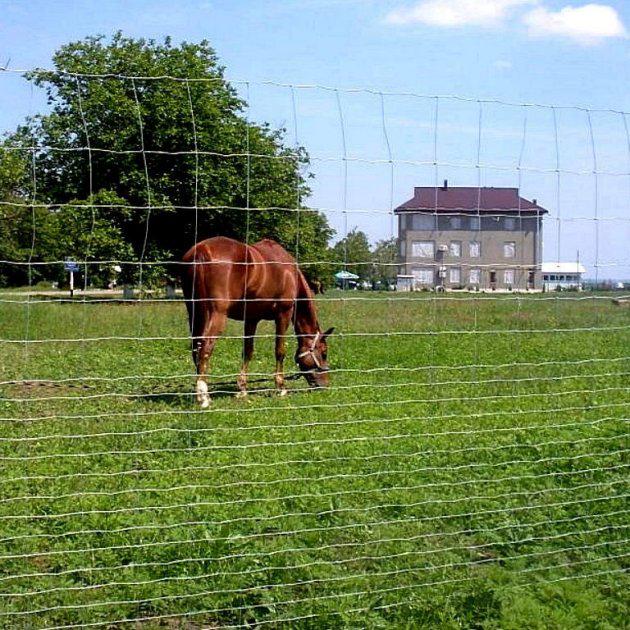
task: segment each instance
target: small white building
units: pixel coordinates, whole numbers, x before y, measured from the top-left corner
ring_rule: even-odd
[[[586,270],[584,266],[576,262],[548,262],[542,264],[541,269],[543,281],[543,291],[570,290],[582,290],[582,277]]]
[[[397,279],[396,290],[400,292],[409,292],[414,290],[414,275],[408,275],[398,274]]]

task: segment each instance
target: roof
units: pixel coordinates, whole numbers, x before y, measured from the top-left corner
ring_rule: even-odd
[[[469,187],[453,187],[446,186],[415,187],[413,197],[396,208],[395,212],[423,211],[434,213],[451,213],[459,211],[478,213],[503,212],[546,214],[547,210],[538,205],[535,200],[531,201],[519,196],[519,188]]]
[[[575,274],[577,273],[582,274],[586,273],[585,267],[579,263],[575,262],[543,262],[541,266],[541,272],[545,274],[558,273],[563,274]]]

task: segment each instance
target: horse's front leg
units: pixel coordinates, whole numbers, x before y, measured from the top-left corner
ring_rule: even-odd
[[[225,328],[227,318],[225,314],[214,312],[209,317],[203,329],[201,339],[195,339],[196,349],[197,376],[196,391],[197,400],[204,409],[210,405],[210,398],[207,380],[208,365],[217,340]]]
[[[246,320],[244,327],[243,357],[243,361],[240,373],[237,382],[238,390],[237,397],[245,397],[247,394],[247,376],[250,363],[253,355],[254,345],[254,338],[258,322],[253,320]]]
[[[291,312],[280,314],[275,322],[276,326],[275,351],[276,362],[275,381],[276,388],[280,396],[284,396],[288,393],[285,385],[283,369],[283,364],[286,354],[286,344],[285,335],[291,320]]]

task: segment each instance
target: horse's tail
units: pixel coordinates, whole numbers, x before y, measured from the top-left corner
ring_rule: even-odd
[[[195,335],[198,328],[202,325],[204,308],[200,306],[206,296],[206,292],[204,280],[204,271],[203,264],[212,261],[212,257],[208,249],[202,243],[198,243],[189,250],[182,258],[181,262],[175,266],[177,267],[177,274],[180,280],[185,301],[189,316],[189,321],[191,333]]]
[[[192,297],[193,293],[198,293],[202,273],[200,273],[203,264],[212,261],[212,257],[208,249],[202,243],[198,243],[189,249],[178,263],[172,266],[177,269],[175,272],[181,283],[185,297]]]

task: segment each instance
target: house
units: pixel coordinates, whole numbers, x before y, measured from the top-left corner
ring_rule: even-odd
[[[548,262],[542,264],[541,273],[542,271],[543,291],[568,290],[582,290],[582,277],[586,270],[584,266],[576,262]]]
[[[452,290],[456,289],[510,291],[542,290],[542,275],[540,271],[542,248],[542,217],[548,211],[539,206],[535,199],[531,201],[521,197],[517,188],[466,187],[450,187],[446,179],[441,187],[416,187],[412,198],[396,208],[399,229],[398,272],[402,278],[413,276],[412,289]]]

